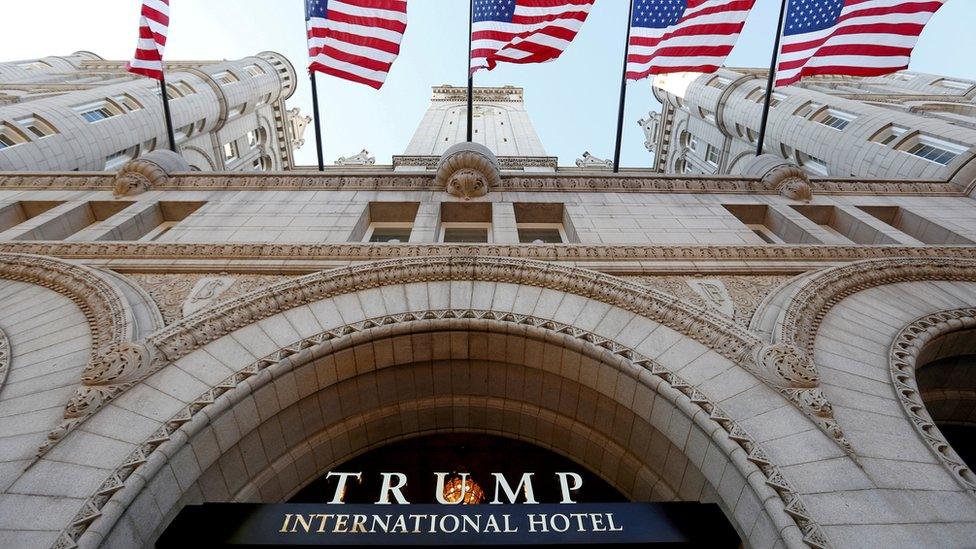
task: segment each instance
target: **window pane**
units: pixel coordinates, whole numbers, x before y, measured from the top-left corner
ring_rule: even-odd
[[[375,228],[368,242],[377,243],[404,243],[408,242],[412,229],[407,227],[399,228],[382,227],[380,228]]]
[[[488,232],[487,228],[445,228],[443,241],[447,243],[488,243]]]
[[[519,238],[521,243],[562,243],[562,238],[558,229],[552,228],[533,228],[523,229],[518,229]]]

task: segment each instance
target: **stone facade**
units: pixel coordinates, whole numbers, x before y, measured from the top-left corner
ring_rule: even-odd
[[[976,82],[918,73],[902,72],[880,77],[862,78],[827,76],[808,78],[796,85],[774,90],[763,152],[795,164],[811,176],[892,179],[950,179],[966,185],[976,177]],[[658,75],[651,85],[656,98],[663,104],[662,111],[640,121],[648,135],[647,148],[656,153],[655,168],[665,173],[746,174],[755,155],[766,83],[766,72],[747,69],[724,69],[711,75],[685,74]]]
[[[125,61],[107,61],[85,51],[68,56],[0,63],[0,171],[115,171],[130,160],[169,146],[158,82],[125,72]],[[289,61],[278,53],[266,52],[236,61],[176,61],[167,63],[167,86],[177,145],[192,171],[265,171],[294,169],[294,150],[303,144],[302,133],[308,121],[295,109],[287,110],[284,101],[294,93],[296,73]]]
[[[938,173],[929,178],[821,178],[771,166],[761,175],[664,175],[648,170],[627,170],[618,175],[590,167],[553,168],[538,174],[489,146],[448,142],[451,147],[410,150],[413,166],[338,165],[323,173],[254,174],[169,172],[165,157],[146,167],[135,161],[120,173],[0,174],[0,541],[3,547],[150,547],[183,505],[205,501],[278,502],[354,455],[394,440],[441,432],[485,433],[520,439],[570,457],[633,500],[715,501],[749,547],[966,547],[976,536],[976,484],[970,464],[940,429],[973,428],[976,285],[976,205],[973,185]]]

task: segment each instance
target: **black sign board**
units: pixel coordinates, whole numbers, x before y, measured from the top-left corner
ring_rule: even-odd
[[[682,503],[638,503],[506,505],[453,505],[419,504],[412,505],[242,504],[213,503],[185,507],[157,542],[157,547],[207,547],[225,545],[318,545],[325,546],[402,545],[477,545],[481,546],[591,544],[659,544],[675,546],[738,547],[741,541],[716,504]]]

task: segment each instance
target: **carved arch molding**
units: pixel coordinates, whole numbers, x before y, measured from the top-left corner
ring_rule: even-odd
[[[2,329],[0,329],[0,389],[1,391],[9,371],[11,359],[11,350],[8,339]]]
[[[195,314],[151,335],[142,343],[124,342],[109,348],[85,372],[82,385],[67,405],[62,423],[48,435],[49,441],[39,449],[38,456],[43,455],[69,432],[111,400],[148,376],[192,351],[237,329],[292,308],[341,295],[390,285],[442,281],[487,281],[535,286],[589,298],[645,317],[695,340],[742,367],[787,398],[850,455],[854,453],[833,416],[833,411],[823,392],[812,361],[800,350],[782,343],[770,345],[751,332],[705,307],[689,304],[671,295],[609,275],[548,262],[496,257],[427,257],[382,261],[316,273],[275,284]]]
[[[84,535],[91,528],[97,533],[90,539],[99,540],[109,532],[125,506],[136,498],[166,462],[165,456],[173,456],[209,422],[264,386],[319,357],[340,352],[361,343],[400,335],[456,329],[472,328],[504,334],[514,333],[508,326],[516,326],[546,341],[557,341],[561,346],[578,350],[638,379],[672,404],[714,438],[721,435],[728,457],[740,452],[743,459],[731,460],[747,479],[760,472],[760,482],[750,484],[781,527],[792,523],[796,537],[790,538],[790,529],[781,532],[789,546],[804,544],[818,549],[831,545],[822,528],[811,516],[796,489],[763,448],[743,427],[700,390],[654,360],[624,345],[571,325],[536,316],[477,309],[433,309],[375,317],[339,326],[302,339],[254,361],[209,389],[169,418],[133,451],[88,500],[59,538],[58,547],[89,546]],[[116,501],[113,511],[103,516],[102,509],[111,501]],[[138,471],[135,482],[127,482]],[[770,505],[770,497],[778,503]]]
[[[927,345],[941,337],[952,333],[976,328],[976,307],[942,311],[918,318],[899,332],[891,346],[889,363],[891,379],[901,405],[921,437],[940,461],[952,474],[953,478],[972,493],[976,494],[976,476],[951,446],[930,415],[922,398],[916,378],[917,361]]]

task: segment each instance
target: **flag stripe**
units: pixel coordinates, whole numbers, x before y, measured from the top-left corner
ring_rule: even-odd
[[[594,0],[514,0],[514,5],[498,0],[475,0],[474,20],[472,24],[470,69],[472,73],[482,69],[492,70],[498,62],[523,64],[546,62],[558,58],[574,39],[588,15]]]
[[[167,38],[169,21],[169,0],[144,0],[140,12],[139,36],[136,49],[133,58],[127,65],[127,71],[159,80],[163,80],[163,65],[162,61]]]
[[[776,76],[776,85],[781,86],[795,83],[805,76],[833,74],[860,76],[875,76],[906,69],[919,36],[934,13],[944,4],[943,0],[796,0],[790,6],[787,15],[787,26],[780,52],[780,59]]]
[[[402,39],[407,27],[407,0],[307,0],[307,35],[310,61],[309,70],[368,85],[377,89],[381,88],[399,52]]]
[[[713,72],[721,66],[734,46],[755,0],[651,0],[636,4],[628,47],[626,77],[632,80],[642,79],[650,75],[674,72]]]

